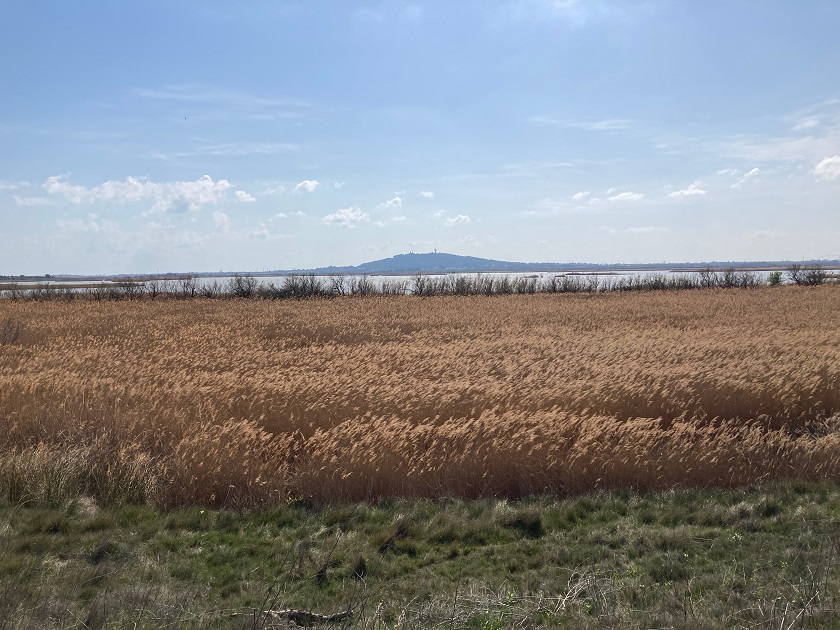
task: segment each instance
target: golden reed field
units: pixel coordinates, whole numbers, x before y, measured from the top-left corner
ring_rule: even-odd
[[[189,504],[248,509],[276,505],[295,497],[320,502],[402,497],[563,495],[601,488],[665,488],[679,486],[739,486],[788,479],[840,479],[840,287],[788,287],[592,295],[521,295],[486,297],[358,297],[296,301],[230,300],[149,300],[138,302],[0,302],[0,323],[23,327],[0,347],[0,497],[17,500],[87,493],[106,501],[138,501],[166,507]]]

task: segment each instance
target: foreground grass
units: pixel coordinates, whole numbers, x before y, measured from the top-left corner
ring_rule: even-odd
[[[608,492],[568,499],[540,498],[521,501],[403,501],[315,506],[299,503],[252,515],[190,507],[168,512],[137,506],[99,506],[86,498],[62,505],[0,503],[0,627],[123,628],[227,628],[270,627],[254,609],[300,608],[328,614],[352,608],[354,615],[344,626],[367,628],[398,627],[618,627],[767,628],[840,627],[840,486],[833,484],[790,484],[736,491],[697,490],[642,494]]]

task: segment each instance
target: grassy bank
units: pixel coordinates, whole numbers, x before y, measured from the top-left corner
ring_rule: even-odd
[[[524,501],[403,501],[315,506],[296,503],[249,516],[194,507],[166,512],[135,506],[101,507],[85,498],[62,505],[0,505],[0,628],[237,628],[270,627],[269,620],[253,610],[295,608],[324,614],[352,610],[353,616],[335,627],[384,628],[620,627],[625,628],[797,628],[840,627],[840,487],[832,484],[788,484],[734,491],[606,492],[570,499],[536,498]]]

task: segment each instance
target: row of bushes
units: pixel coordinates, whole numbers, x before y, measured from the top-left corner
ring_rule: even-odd
[[[219,298],[301,299],[317,297],[411,295],[426,297],[449,295],[496,295],[550,293],[594,293],[630,291],[682,290],[704,288],[751,288],[768,285],[774,286],[787,283],[806,286],[811,286],[840,281],[838,277],[820,268],[803,268],[794,264],[785,273],[774,271],[765,278],[754,272],[729,269],[722,271],[707,269],[691,274],[654,273],[643,275],[609,276],[585,275],[518,276],[500,275],[452,275],[432,276],[417,274],[410,280],[385,279],[377,280],[367,276],[333,276],[326,278],[311,275],[290,275],[277,282],[261,282],[250,274],[238,274],[223,283],[218,280],[202,282],[195,276],[184,276],[171,280],[124,281],[85,287],[57,284],[38,284],[33,287],[12,283],[0,286],[0,297],[41,301],[83,299],[97,301],[132,300],[166,298],[172,299]]]

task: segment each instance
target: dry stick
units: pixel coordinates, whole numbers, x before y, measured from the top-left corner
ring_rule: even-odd
[[[259,617],[255,609],[254,613],[254,621],[253,626],[254,630],[258,628],[262,628],[267,620],[267,616],[258,626],[257,621],[262,615],[265,609],[272,590],[277,585],[281,572],[278,572],[268,589],[265,597],[260,607],[260,613]],[[291,557],[292,549],[290,546],[280,565],[282,567],[285,565],[287,560]],[[277,602],[276,595],[272,605]]]
[[[353,608],[331,615],[324,615],[304,610],[290,609],[274,610],[265,608],[272,588],[277,582],[279,578],[279,572],[268,591],[261,607],[259,615],[262,619],[259,628],[263,628],[269,618],[285,617],[294,622],[306,625],[313,623],[337,623],[353,616]],[[337,547],[341,536],[337,536],[335,541],[327,556],[326,567],[331,557]],[[285,564],[285,559],[289,557],[292,551],[290,546],[282,564]],[[277,603],[278,598],[276,594],[272,602],[272,607]],[[351,512],[351,517],[358,507],[358,503]],[[253,616],[258,617],[255,610]],[[254,627],[258,628],[255,622]]]
[[[450,623],[450,629],[454,628],[456,612],[458,597],[458,593],[461,579],[461,575],[463,566],[463,558],[462,555],[459,559],[459,569],[453,603],[452,615]]]
[[[338,623],[353,616],[353,611],[349,610],[328,615],[299,609],[292,609],[270,610],[264,610],[259,612],[260,616],[265,615],[263,625],[270,617],[275,620],[285,618],[297,624],[304,625],[310,625],[316,623]],[[255,615],[256,610],[251,613],[231,613],[230,617],[249,616]]]

